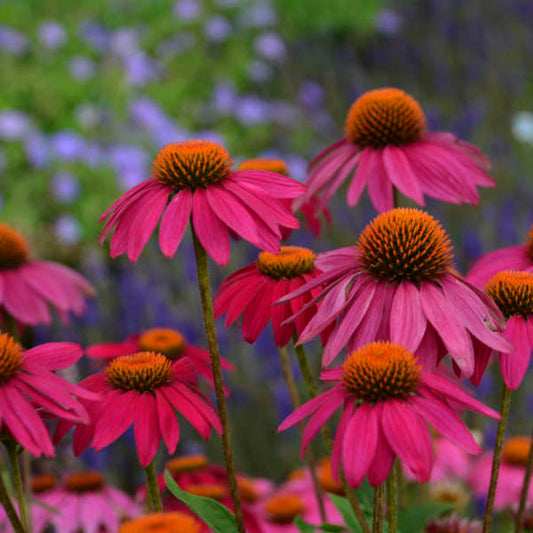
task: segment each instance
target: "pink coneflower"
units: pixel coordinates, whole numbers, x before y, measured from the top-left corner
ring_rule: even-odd
[[[503,445],[502,460],[500,467],[494,505],[495,511],[513,507],[519,503],[532,438],[521,436],[509,438]],[[482,455],[472,469],[469,481],[476,495],[482,497],[486,496],[489,486],[492,468],[493,453],[487,453]],[[528,503],[533,505],[533,485],[531,485],[528,494]]]
[[[242,333],[244,340],[250,343],[254,342],[270,321],[272,325],[275,344],[279,346],[285,346],[294,334],[301,334],[316,312],[316,306],[311,306],[292,323],[283,325],[283,322],[296,313],[314,297],[319,293],[318,288],[302,297],[280,305],[272,305],[273,303],[317,277],[321,272],[314,267],[315,254],[311,250],[294,246],[282,246],[280,253],[261,252],[255,262],[231,274],[222,284],[214,299],[214,313],[216,319],[226,313],[225,324],[227,328],[242,315]]]
[[[209,352],[205,349],[189,343],[179,331],[169,328],[152,328],[135,335],[130,335],[121,343],[106,343],[89,346],[86,350],[86,354],[89,358],[101,360],[107,363],[118,356],[129,355],[139,352],[154,352],[163,354],[169,359],[174,361],[186,356],[193,363],[199,374],[212,384],[213,378]],[[233,370],[234,366],[228,360],[221,358],[222,369]]]
[[[32,483],[35,502],[32,507],[33,530],[37,533],[42,533],[50,526],[54,526],[57,531],[68,533],[74,533],[79,531],[95,533],[101,531],[116,532],[124,519],[137,517],[142,513],[129,495],[105,483],[104,476],[98,472],[90,471],[89,472],[71,473],[65,476],[61,486],[56,487],[51,483],[53,476],[40,476],[36,479],[37,483]],[[38,490],[34,490],[37,484]]]
[[[320,195],[322,207],[326,206],[340,186],[353,175],[347,194],[347,203],[353,207],[358,201],[365,186],[375,208],[381,213],[394,207],[394,188],[420,205],[425,205],[424,195],[457,204],[465,203],[476,204],[480,201],[477,186],[493,187],[495,183],[485,172],[491,168],[488,160],[477,147],[458,139],[451,133],[431,133],[426,131],[426,120],[422,109],[416,100],[401,90],[393,88],[383,88],[370,91],[358,98],[352,106],[346,119],[345,138],[328,147],[314,158],[309,166],[308,191],[307,196]]]
[[[282,302],[299,297],[322,285],[322,293],[317,297],[313,297],[301,311],[321,301],[317,312],[298,339],[300,343],[306,342],[335,323],[334,328],[327,341],[322,364],[327,367],[347,344],[348,352],[372,340],[389,340],[402,344],[416,355],[425,369],[433,370],[446,354],[450,354],[458,371],[467,378],[474,373],[475,353],[484,346],[503,351],[511,350],[509,343],[493,330],[505,323],[501,312],[487,295],[467,282],[454,270],[452,249],[448,236],[438,222],[425,212],[412,208],[398,208],[377,216],[363,231],[355,247],[348,247],[318,255],[314,265],[324,273],[280,301]]]
[[[533,272],[533,226],[532,224],[525,244],[504,248],[487,253],[480,257],[468,273],[467,276],[468,281],[476,286],[483,287],[492,276],[501,271],[508,270]]]
[[[100,238],[102,243],[113,228],[116,228],[111,240],[111,258],[126,253],[131,261],[136,261],[160,219],[159,242],[163,255],[172,258],[178,247],[190,219],[200,242],[210,256],[219,264],[228,264],[230,250],[229,241],[230,231],[260,248],[274,253],[278,252],[282,227],[299,228],[299,223],[282,200],[300,196],[306,191],[303,185],[282,175],[265,171],[231,171],[233,162],[228,152],[216,142],[194,140],[169,144],[160,151],[153,163],[153,176],[133,188],[115,202],[102,216],[100,220],[107,219]]]
[[[98,395],[70,383],[53,372],[65,368],[75,363],[82,355],[81,347],[71,343],[50,343],[41,345],[25,351],[9,334],[0,333],[0,429],[19,443],[24,448],[37,457],[43,454],[50,457],[54,455],[54,449],[47,429],[40,415],[44,413],[74,423],[86,424],[89,420],[88,413],[76,397],[95,400]]]
[[[125,523],[119,528],[119,533],[145,533],[149,532],[158,533],[200,533],[202,530],[202,526],[199,520],[189,514],[181,512],[165,512],[163,513],[151,513],[140,518]]]
[[[336,382],[333,388],[302,405],[281,424],[278,431],[286,430],[311,415],[302,438],[302,454],[316,434],[339,407],[344,409],[335,437],[332,455],[332,472],[337,481],[341,459],[348,483],[357,488],[367,475],[370,485],[379,486],[386,480],[397,455],[407,470],[421,483],[428,481],[433,463],[433,455],[431,438],[426,422],[433,426],[441,435],[474,454],[482,451],[463,422],[455,413],[450,404],[466,408],[499,419],[499,414],[472,398],[455,385],[441,377],[424,372],[413,354],[400,345],[387,342],[373,342],[362,347],[349,355],[343,365],[324,371],[321,380]]]
[[[73,270],[58,263],[31,259],[29,245],[22,235],[6,224],[0,223],[0,306],[21,324],[33,325],[51,322],[49,306],[55,307],[65,322],[70,311],[78,315],[85,311],[85,298],[94,294],[93,288],[83,277]]]
[[[208,400],[196,386],[196,372],[190,360],[184,357],[174,363],[161,354],[150,352],[142,352],[123,356],[113,359],[106,369],[83,380],[80,384],[89,390],[101,393],[102,401],[85,403],[90,416],[90,424],[76,427],[73,444],[75,454],[79,455],[92,439],[92,446],[98,451],[115,441],[133,424],[138,457],[142,467],[148,466],[154,458],[163,439],[170,453],[174,453],[180,434],[175,408],[206,440],[210,436],[212,426],[219,434],[222,428],[218,416]],[[60,422],[55,435],[56,443],[70,428],[72,423]]]

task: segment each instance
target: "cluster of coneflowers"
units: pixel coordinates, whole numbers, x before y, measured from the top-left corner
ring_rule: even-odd
[[[7,476],[0,477],[0,500],[14,532],[42,531],[53,525],[58,531],[187,532],[258,533],[298,531],[292,521],[298,516],[310,524],[346,525],[329,493],[345,496],[362,532],[397,532],[399,478],[425,483],[431,479],[437,440],[472,455],[483,451],[460,416],[465,409],[500,420],[489,475],[476,478],[481,493],[488,493],[484,525],[453,515],[428,523],[426,532],[490,532],[497,491],[498,472],[519,456],[521,462],[519,493],[512,501],[517,531],[523,530],[533,461],[530,436],[503,445],[511,392],[519,387],[528,368],[533,337],[533,234],[524,246],[495,251],[482,258],[465,278],[454,266],[452,244],[439,222],[421,208],[398,207],[399,193],[423,207],[425,195],[451,203],[479,203],[478,186],[492,186],[487,158],[475,147],[447,133],[428,133],[423,110],[413,98],[396,88],[370,91],[355,101],[347,116],[345,137],[320,153],[311,163],[305,185],[291,179],[282,161],[249,160],[235,170],[230,154],[216,142],[194,140],[165,146],[154,159],[152,176],[123,195],[103,215],[102,243],[110,234],[110,257],[126,254],[135,263],[158,224],[160,249],[166,257],[179,257],[179,247],[189,223],[195,252],[199,288],[209,351],[190,345],[178,331],[163,329],[146,330],[119,343],[88,347],[86,352],[98,370],[74,386],[56,373],[79,361],[83,349],[72,343],[54,343],[23,349],[24,326],[50,322],[50,305],[66,319],[69,312],[81,313],[92,288],[80,275],[59,264],[33,260],[25,240],[11,227],[0,224],[0,301],[6,333],[0,334],[0,425],[11,468],[11,495]],[[279,426],[279,432],[299,424],[305,467],[276,491],[269,482],[245,477],[235,470],[222,369],[232,369],[231,362],[220,357],[214,319],[225,315],[226,327],[238,322],[244,340],[252,344],[270,323],[295,411]],[[135,496],[152,514],[138,518],[143,507],[110,485],[96,472],[69,473],[60,481],[49,475],[35,476],[30,509],[27,504],[31,492],[28,455],[54,457],[54,446],[73,428],[73,450],[77,456],[90,446],[100,452],[132,427],[139,464],[146,469],[146,486]],[[355,207],[365,187],[378,215],[344,248],[321,253],[281,243],[299,226],[297,215],[302,212],[311,230],[319,234],[322,214],[332,223],[328,202],[347,180],[347,204]],[[207,440],[213,431],[221,436],[226,468],[210,466],[203,456],[170,460],[166,475],[188,494],[208,498],[201,507],[179,501],[154,464],[162,440],[171,455],[179,442],[182,416]],[[260,249],[257,260],[228,276],[212,299],[207,258],[222,266],[230,262],[230,241],[243,239]],[[475,399],[460,380],[465,378],[477,387],[492,356],[497,355],[504,384],[500,415]],[[322,372],[316,382],[303,345],[318,336],[323,344]],[[303,402],[295,383],[287,347],[292,344],[307,387],[308,401]],[[363,507],[353,492],[366,479],[375,492],[372,513]],[[317,462],[308,445],[321,432],[331,456]],[[209,505],[209,498],[232,511],[222,522],[211,522],[211,512],[220,518],[220,509]],[[201,379],[215,390],[216,408],[202,390]],[[45,421],[59,418],[52,438]]]

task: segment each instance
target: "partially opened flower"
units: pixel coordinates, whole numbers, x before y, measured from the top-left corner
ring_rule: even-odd
[[[468,281],[476,286],[483,287],[494,274],[506,270],[533,272],[533,224],[530,228],[525,244],[500,249],[487,253],[480,257],[468,273],[467,276]]]
[[[306,191],[302,184],[276,173],[265,171],[233,171],[231,155],[219,144],[211,141],[193,140],[169,144],[160,151],[153,163],[153,176],[133,188],[120,198],[102,215],[101,221],[107,218],[101,236],[101,243],[115,227],[111,242],[111,258],[126,253],[131,261],[136,261],[160,219],[159,238],[160,248],[165,256],[172,257],[178,248],[190,218],[199,240],[209,255],[219,264],[228,264],[230,251],[229,236],[231,231],[259,248],[278,253],[282,227],[296,228],[300,225],[283,201],[300,196]]]
[[[298,339],[301,344],[308,341],[335,323],[334,328],[328,338],[323,358],[323,365],[328,366],[346,345],[348,352],[372,340],[390,340],[401,344],[416,354],[425,369],[433,370],[444,356],[449,353],[459,371],[468,378],[474,371],[475,355],[480,347],[487,346],[493,349],[508,351],[513,349],[495,330],[504,324],[502,313],[487,295],[463,279],[453,268],[452,249],[449,239],[441,225],[427,213],[413,208],[398,208],[377,216],[362,232],[355,247],[348,247],[318,255],[314,265],[324,273],[279,301],[284,302],[310,293],[322,285],[322,292],[301,308],[300,314],[321,301],[318,310]]]
[[[341,459],[348,484],[357,488],[367,475],[370,485],[379,486],[386,480],[397,456],[405,467],[421,484],[429,480],[433,461],[432,441],[426,422],[434,427],[441,435],[471,453],[478,453],[482,450],[451,406],[465,408],[498,419],[499,414],[485,406],[442,377],[424,372],[413,354],[400,345],[387,342],[375,342],[365,345],[349,355],[343,365],[324,371],[320,379],[336,383],[334,387],[299,407],[281,425],[277,431],[286,430],[310,416],[302,438],[302,454],[314,437],[337,409],[342,408],[342,414],[335,437],[331,461],[333,477],[337,480]]]
[[[447,516],[430,520],[426,524],[423,533],[482,533],[483,529],[483,524],[478,520],[472,520],[463,517],[453,512],[452,514]]]
[[[213,380],[209,351],[189,343],[181,332],[171,328],[152,328],[135,335],[131,335],[120,343],[106,343],[89,346],[86,350],[86,354],[89,358],[99,360],[106,363],[119,356],[132,354],[143,351],[160,353],[173,361],[186,357],[193,363],[199,374],[212,384]],[[221,357],[221,364],[223,369],[233,370],[233,364]]]
[[[315,255],[310,249],[293,246],[282,246],[280,253],[261,252],[255,262],[231,274],[222,284],[214,299],[214,313],[216,319],[226,313],[226,328],[242,316],[242,332],[244,340],[250,343],[254,342],[270,321],[272,326],[276,346],[285,346],[295,333],[300,335],[316,312],[316,306],[311,306],[292,323],[283,325],[284,321],[297,312],[319,293],[318,289],[302,297],[280,305],[271,305],[276,301],[297,289],[320,274],[314,265]]]
[[[212,426],[219,434],[221,430],[220,421],[213,407],[196,385],[196,371],[188,358],[182,358],[174,363],[161,354],[150,352],[141,352],[133,355],[126,355],[114,359],[105,370],[88,377],[80,383],[87,389],[101,394],[101,401],[85,403],[90,416],[90,424],[76,427],[73,444],[75,454],[79,455],[90,443],[98,451],[115,441],[133,424],[137,453],[141,466],[146,467],[154,458],[163,439],[170,453],[174,453],[180,434],[176,410],[206,439],[210,436]],[[56,442],[72,427],[72,423],[60,422],[54,438]]]
[[[199,520],[189,514],[178,512],[165,512],[161,513],[152,513],[131,521],[125,523],[119,528],[119,533],[145,533],[149,532],[156,533],[200,533],[201,527]]]
[[[24,448],[37,457],[43,454],[50,457],[54,455],[54,449],[49,433],[41,415],[45,414],[75,423],[86,424],[90,419],[79,398],[96,400],[99,396],[79,386],[73,385],[53,372],[68,367],[75,363],[82,355],[81,349],[77,344],[67,343],[50,343],[41,345],[25,351],[9,334],[0,333],[0,430],[15,440]]]
[[[314,158],[309,167],[308,188],[307,197],[320,195],[321,207],[325,206],[343,183],[351,178],[347,194],[347,202],[351,207],[357,203],[365,187],[375,208],[381,213],[394,208],[394,188],[420,205],[425,205],[424,195],[457,204],[465,203],[476,204],[480,201],[477,186],[492,187],[495,183],[485,172],[491,168],[488,159],[475,146],[457,139],[452,133],[428,133],[424,113],[416,100],[401,90],[393,88],[382,88],[367,92],[357,99],[350,109],[346,121],[344,138],[325,149]]]
[[[29,245],[22,235],[7,224],[0,223],[0,306],[21,324],[34,325],[51,322],[50,305],[58,311],[62,319],[66,321],[69,312],[73,312],[78,315],[82,314],[86,309],[85,299],[94,294],[93,288],[82,276],[73,270],[59,263],[32,259]]]

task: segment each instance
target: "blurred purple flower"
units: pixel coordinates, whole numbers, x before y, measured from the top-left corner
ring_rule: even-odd
[[[81,24],[79,28],[79,34],[82,40],[89,45],[95,50],[101,51],[108,47],[109,37],[108,33],[100,24],[88,21]]]
[[[259,83],[264,82],[268,80],[272,77],[273,73],[272,67],[263,61],[255,60],[249,63],[248,68],[248,74],[251,80]]]
[[[207,20],[204,25],[204,34],[207,39],[213,42],[217,43],[222,42],[227,39],[232,30],[231,25],[227,19],[219,15],[214,15]]]
[[[98,144],[94,142],[87,142],[84,146],[83,150],[80,155],[79,159],[86,164],[92,167],[97,166],[103,162],[104,156],[102,148]]]
[[[265,27],[274,25],[277,21],[277,15],[272,6],[264,2],[259,2],[252,5],[241,14],[241,25],[253,27]]]
[[[28,136],[25,142],[25,151],[28,161],[36,168],[45,168],[50,160],[49,145],[44,135],[37,133]]]
[[[77,121],[79,125],[85,128],[94,128],[101,122],[102,114],[100,110],[97,106],[90,103],[82,103],[76,108],[75,112],[75,116]]]
[[[53,134],[50,139],[52,151],[60,159],[67,161],[74,161],[81,158],[86,148],[86,142],[81,136],[76,133],[69,131],[60,131],[60,132]]]
[[[63,26],[59,23],[55,21],[46,21],[41,23],[38,29],[39,41],[46,47],[54,50],[60,48],[66,41],[66,32]]]
[[[70,246],[79,243],[81,236],[81,227],[77,220],[72,215],[62,215],[56,219],[54,226],[55,235],[60,243],[66,246]]]
[[[222,115],[226,115],[231,114],[235,106],[238,96],[233,86],[228,83],[219,83],[214,90],[212,99],[215,110]]]
[[[269,106],[270,110],[270,114],[273,120],[279,123],[289,125],[294,125],[297,121],[298,116],[298,112],[290,103],[283,101],[279,100],[277,101],[271,102]]]
[[[169,59],[176,55],[187,51],[193,48],[196,42],[195,36],[191,33],[187,32],[180,32],[173,37],[162,41],[159,43],[156,49],[156,54],[162,58]]]
[[[8,26],[0,25],[0,50],[4,50],[16,55],[21,55],[26,51],[29,45],[28,39],[21,33]]]
[[[239,99],[235,109],[236,118],[244,125],[254,125],[263,123],[267,121],[269,117],[269,111],[270,111],[268,103],[253,95],[248,95]]]
[[[310,108],[314,108],[319,106],[323,102],[324,98],[324,91],[321,86],[317,83],[312,81],[306,81],[301,84],[299,94],[299,98],[302,103],[306,106]]]
[[[200,16],[201,12],[201,6],[197,0],[178,0],[174,5],[174,14],[180,21],[184,22],[188,22],[196,19]]]
[[[230,8],[238,6],[239,2],[239,0],[215,0],[215,4],[220,7],[223,8]]]
[[[80,81],[88,80],[94,76],[96,72],[96,66],[94,62],[90,59],[86,57],[82,56],[75,56],[70,59],[68,65],[68,69],[71,75],[76,79]]]
[[[206,130],[194,134],[190,137],[193,139],[206,140],[218,143],[224,145],[226,141],[223,136],[219,133],[215,131],[210,130]]]
[[[304,158],[299,155],[295,154],[290,154],[284,158],[290,171],[290,176],[294,179],[300,181],[305,181],[307,174],[308,161]]]
[[[33,126],[31,119],[27,114],[17,110],[11,110],[0,111],[0,139],[7,141],[18,141],[22,140],[32,132]]]
[[[55,198],[62,203],[68,204],[73,202],[78,198],[80,191],[80,185],[77,179],[71,174],[67,172],[60,172],[51,177],[51,188]]]
[[[6,157],[4,151],[3,152],[0,148],[0,173],[3,173],[4,169],[5,170],[7,163]]]
[[[117,56],[122,58],[126,58],[131,55],[139,53],[141,50],[139,45],[137,32],[133,29],[129,28],[123,28],[118,30],[117,30],[111,34],[110,45],[111,52]]]
[[[130,108],[130,113],[133,121],[150,131],[153,131],[164,123],[168,121],[169,119],[163,110],[158,104],[146,97],[145,97],[132,101]]]
[[[133,145],[120,144],[111,148],[109,155],[109,161],[118,176],[118,181],[121,186],[125,188],[130,188],[148,178],[149,170],[150,158],[147,152],[140,147]]]
[[[393,10],[388,8],[384,8],[377,13],[375,21],[375,27],[377,31],[383,34],[388,35],[394,35],[400,32],[403,24],[403,20],[401,16]]]
[[[286,51],[285,46],[281,38],[278,34],[272,32],[268,32],[257,36],[254,41],[254,48],[256,52],[265,58],[274,61],[282,59],[285,55]]]
[[[134,86],[142,86],[157,77],[157,70],[158,72],[157,64],[145,54],[141,52],[142,53],[136,53],[125,58],[125,68],[127,77],[130,84]]]

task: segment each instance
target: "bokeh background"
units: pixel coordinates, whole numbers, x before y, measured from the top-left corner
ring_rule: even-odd
[[[15,225],[31,241],[35,256],[66,262],[84,273],[99,291],[85,316],[65,327],[58,323],[32,331],[34,341],[74,340],[85,344],[119,340],[150,326],[178,327],[191,342],[205,346],[191,239],[185,238],[174,260],[164,260],[153,242],[134,266],[124,259],[110,260],[105,248],[98,247],[99,215],[125,190],[148,177],[154,154],[167,142],[206,137],[224,143],[237,162],[250,157],[276,157],[286,160],[295,179],[304,180],[309,158],[342,135],[345,114],[353,100],[366,90],[382,86],[401,87],[419,100],[426,112],[430,129],[449,131],[480,146],[492,159],[497,188],[483,191],[479,208],[428,203],[428,210],[443,222],[454,242],[458,267],[464,271],[482,252],[523,242],[533,218],[533,69],[533,4],[528,0],[396,0],[152,0],[2,0],[0,10],[0,220]],[[279,479],[297,464],[297,435],[275,436],[275,427],[291,409],[269,329],[252,347],[242,342],[238,329],[227,330],[219,323],[223,354],[235,363],[230,402],[238,467],[248,473]],[[316,240],[306,231],[292,235],[291,241],[321,251],[354,243],[360,230],[375,214],[366,198],[354,209],[347,209],[342,193],[332,203],[333,224]],[[82,460],[104,469],[124,487],[136,482],[128,437],[98,455],[86,453]],[[234,246],[228,269],[211,268],[214,288],[232,271],[255,259],[257,251],[241,242]],[[512,408],[511,432],[519,432],[533,408],[530,377]],[[488,376],[478,390],[480,398],[498,407],[499,376]],[[198,450],[203,446],[191,431],[180,442],[180,451]],[[480,426],[490,446],[495,425]],[[218,441],[206,449],[215,460],[219,458]],[[309,346],[318,366],[318,346]],[[65,444],[63,460],[74,461]]]

